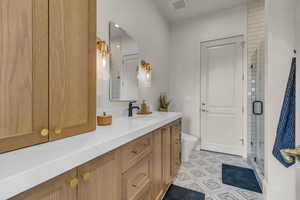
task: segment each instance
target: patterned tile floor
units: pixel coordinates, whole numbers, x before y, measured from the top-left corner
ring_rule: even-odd
[[[174,181],[174,184],[180,186],[204,193],[206,197],[206,200],[264,200],[261,194],[238,188],[223,184],[222,185],[221,170],[222,163],[238,166],[250,168],[246,161],[241,158],[241,157],[223,154],[211,152],[194,150],[191,155],[189,162],[184,162],[181,167],[177,176]]]

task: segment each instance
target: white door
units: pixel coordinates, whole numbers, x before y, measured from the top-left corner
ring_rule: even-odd
[[[132,54],[134,55],[127,55],[123,56],[123,62],[121,74],[121,99],[124,100],[136,100],[138,97],[138,81],[137,77],[139,61],[139,56],[136,54]]]
[[[242,115],[242,102],[243,56],[243,36],[229,38],[201,43],[201,148],[205,150],[213,151],[237,155],[242,155],[243,153]]]

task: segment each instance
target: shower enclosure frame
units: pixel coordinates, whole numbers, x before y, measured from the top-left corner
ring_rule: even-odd
[[[251,137],[250,145],[248,155],[248,160],[251,165],[254,169],[260,183],[263,180],[265,171],[264,166],[264,157],[265,159],[264,153],[265,149],[264,141],[265,137],[264,130],[265,123],[264,116],[265,89],[265,72],[264,65],[265,67],[264,60],[264,47],[262,43],[259,48],[255,52],[254,57],[255,55],[255,63],[251,63],[250,69],[251,73],[250,83],[248,89],[249,112],[248,119],[251,125],[250,126],[249,133]]]

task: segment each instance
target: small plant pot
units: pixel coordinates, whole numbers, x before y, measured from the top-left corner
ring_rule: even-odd
[[[159,108],[159,111],[162,112],[168,112],[168,109],[166,108]]]

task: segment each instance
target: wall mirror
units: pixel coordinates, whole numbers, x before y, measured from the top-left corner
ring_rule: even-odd
[[[139,66],[139,52],[138,45],[134,38],[129,35],[126,30],[125,30],[116,23],[110,22],[109,25],[109,30],[110,62],[110,101],[129,101],[138,99],[138,78],[137,78]]]

